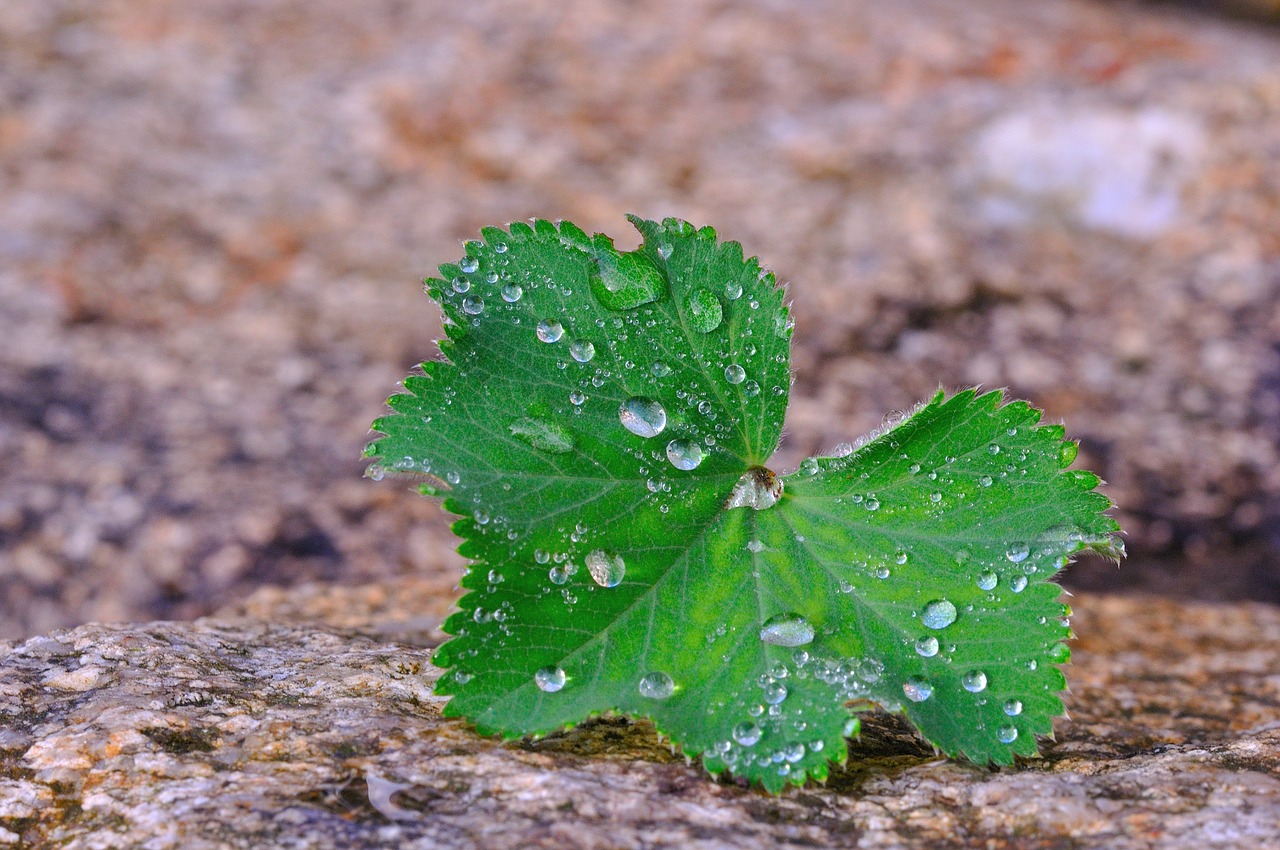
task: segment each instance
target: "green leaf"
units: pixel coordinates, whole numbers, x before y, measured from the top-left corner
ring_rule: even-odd
[[[810,459],[784,479],[763,466],[779,441],[789,387],[790,322],[780,287],[738,245],[682,222],[632,220],[645,239],[637,251],[625,252],[564,222],[490,228],[427,287],[445,311],[447,362],[424,363],[373,427],[382,434],[366,449],[375,478],[386,470],[417,475],[424,493],[443,495],[471,567],[462,584],[468,591],[445,628],[454,637],[436,652],[448,715],[466,717],[485,733],[538,736],[609,710],[649,719],[715,774],[727,769],[772,789],[826,776],[830,761],[844,761],[858,711],[873,703],[902,712],[942,751],[996,764],[1033,752],[1061,706],[1069,613],[1049,579],[1077,551],[1121,552],[1095,475],[1063,470],[1075,455],[1059,426],[1038,426],[1038,411],[994,393],[941,394],[843,457]]]

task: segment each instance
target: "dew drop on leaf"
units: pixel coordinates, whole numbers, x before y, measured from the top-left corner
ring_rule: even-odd
[[[744,393],[749,397],[755,397],[759,395],[760,389],[759,383],[753,380],[748,380],[744,386]]]
[[[928,628],[937,630],[942,629],[954,623],[957,618],[957,610],[954,604],[944,598],[927,603],[921,613],[921,622]]]
[[[770,705],[779,705],[784,701],[788,695],[788,691],[785,685],[777,682],[770,682],[764,686],[764,701]]]
[[[1023,705],[1020,700],[1011,698],[1005,701],[1003,708],[1004,713],[1009,716],[1016,716],[1022,713]]]
[[[967,691],[973,693],[977,693],[986,689],[988,681],[985,673],[980,670],[972,670],[963,675],[961,681],[962,687]]]
[[[465,273],[470,274],[478,270],[479,264],[478,260],[475,257],[467,256],[462,259],[459,265],[460,269]]]
[[[519,301],[523,295],[523,288],[516,284],[506,284],[501,291],[501,296],[503,300],[509,303],[514,303]]]
[[[470,296],[463,300],[462,305],[463,311],[469,315],[480,315],[484,310],[484,302],[481,298]]]
[[[596,237],[593,254],[593,270],[589,277],[589,286],[593,295],[606,309],[617,312],[629,310],[660,299],[666,292],[666,279],[664,274],[648,256],[639,251],[620,253],[612,245],[606,237]]]
[[[662,361],[655,361],[651,366],[651,371],[654,376],[659,377],[665,377],[670,375],[672,371],[669,365]]]
[[[997,731],[997,737],[1000,742],[1008,744],[1013,743],[1018,737],[1018,730],[1014,725],[1001,726]]]
[[[923,657],[932,657],[938,654],[939,648],[939,642],[936,637],[930,636],[926,636],[918,639],[915,643],[915,649],[918,654]]]
[[[804,617],[794,613],[786,613],[771,616],[760,629],[759,636],[762,641],[772,645],[788,647],[802,646],[812,642],[815,636],[815,629]]]
[[[638,686],[639,693],[646,698],[660,700],[665,700],[673,694],[675,687],[672,677],[665,672],[654,671],[644,675],[640,680]]]
[[[1019,563],[1025,560],[1029,555],[1029,546],[1025,543],[1019,542],[1011,545],[1006,552],[1006,558],[1013,563]]]
[[[620,555],[607,552],[601,549],[596,549],[587,554],[585,562],[592,578],[598,585],[608,588],[617,586],[623,579],[625,572],[625,565],[624,560]]]
[[[646,438],[657,436],[665,429],[667,420],[666,411],[660,403],[650,398],[637,396],[630,398],[623,402],[619,409],[619,418],[623,426],[630,432],[638,436]]]
[[[563,326],[557,321],[549,319],[544,319],[537,324],[536,331],[538,339],[546,343],[556,343],[563,335]]]
[[[1028,583],[1027,577],[1022,575],[1016,575],[1009,580],[1010,589],[1015,593],[1020,593],[1025,589]]]
[[[704,454],[700,446],[692,440],[680,439],[670,441],[666,448],[666,455],[671,464],[678,469],[687,471],[697,468],[703,460]]]
[[[733,728],[732,733],[733,739],[740,745],[748,747],[752,746],[759,742],[762,736],[762,731],[758,725],[750,721],[746,721],[738,724]]]
[[[591,361],[595,355],[595,345],[589,341],[576,341],[570,345],[570,354],[573,359],[580,363],[586,363]]]
[[[704,287],[696,290],[687,298],[686,307],[690,326],[702,333],[710,333],[719,327],[723,318],[723,309],[717,297],[708,289]]]
[[[536,671],[534,677],[536,686],[546,693],[555,693],[564,687],[567,678],[564,670],[556,666],[547,666]]]
[[[575,446],[575,440],[571,432],[558,424],[547,420],[530,418],[523,418],[515,421],[509,427],[510,432],[519,439],[536,449],[553,454],[562,454],[572,451]]]
[[[737,364],[732,364],[725,368],[725,377],[729,384],[736,385],[741,383],[745,380],[746,374],[744,368]]]
[[[998,575],[992,571],[988,570],[982,572],[977,576],[976,583],[979,588],[983,590],[992,590],[998,585]]]
[[[904,682],[902,687],[905,696],[913,702],[922,702],[930,698],[933,692],[933,687],[929,682],[919,677],[913,677]]]

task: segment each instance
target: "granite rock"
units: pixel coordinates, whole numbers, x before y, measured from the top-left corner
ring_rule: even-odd
[[[1257,604],[1218,605],[1087,595],[1074,599],[1079,640],[1069,675],[1071,715],[1038,757],[998,771],[938,758],[894,716],[871,715],[846,764],[825,783],[770,796],[732,781],[716,781],[659,742],[648,724],[608,716],[542,739],[501,743],[441,717],[442,700],[432,695],[432,611],[413,603],[417,590],[391,585],[352,592],[316,587],[300,600],[269,594],[246,604],[258,618],[225,614],[191,623],[83,626],[0,646],[0,846],[225,850],[281,846],[305,848],[794,848],[824,846],[883,848],[1280,848],[1280,610]]]

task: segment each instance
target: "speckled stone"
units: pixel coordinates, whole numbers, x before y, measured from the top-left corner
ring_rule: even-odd
[[[1071,722],[1061,722],[1041,757],[1000,771],[939,759],[893,716],[872,715],[847,764],[826,783],[771,796],[729,781],[717,782],[658,742],[650,725],[608,717],[539,741],[498,742],[441,717],[427,639],[389,642],[408,593],[393,585],[354,591],[344,609],[341,590],[313,591],[304,602],[260,597],[249,605],[271,621],[238,618],[112,626],[90,625],[0,647],[0,843],[23,847],[231,850],[281,846],[315,848],[756,848],[849,847],[886,848],[1280,848],[1280,609],[1253,604],[1229,606],[1085,595],[1073,600],[1080,639],[1069,671]],[[414,634],[432,617],[409,605]]]

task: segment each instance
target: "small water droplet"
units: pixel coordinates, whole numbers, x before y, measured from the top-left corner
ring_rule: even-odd
[[[469,278],[459,275],[452,279],[452,288],[455,293],[462,294],[470,290],[471,284]]]
[[[992,485],[993,481],[992,476],[984,474],[978,478],[980,486],[984,487],[988,487]]]
[[[1018,737],[1018,729],[1011,725],[1000,727],[997,731],[997,737],[1000,742],[1007,744],[1013,743]]]
[[[654,671],[644,675],[639,681],[638,688],[640,695],[650,699],[664,700],[668,698],[674,693],[675,685],[671,676],[664,672]]]
[[[763,687],[764,695],[764,701],[771,706],[775,706],[780,704],[785,700],[788,695],[788,691],[785,685],[777,682],[769,682]]]
[[[895,555],[895,562],[900,565],[905,565],[909,559],[908,553],[900,550]]]
[[[920,677],[913,677],[904,682],[902,688],[905,696],[913,702],[922,702],[930,698],[933,692],[933,687],[929,682]]]
[[[556,666],[546,666],[535,672],[535,683],[539,689],[550,694],[559,691],[564,687],[567,678],[564,670]]]
[[[557,321],[549,319],[544,319],[537,324],[536,332],[538,339],[546,343],[556,343],[563,335],[564,330],[562,325]]]
[[[886,566],[879,566],[874,572],[875,576],[880,579],[888,579],[891,575],[891,570]]]
[[[461,261],[459,265],[460,269],[465,273],[470,274],[478,271],[479,263],[476,258],[469,256],[465,256]]]
[[[731,384],[736,385],[742,383],[745,379],[746,373],[743,367],[737,364],[732,364],[725,368],[725,378]]]
[[[939,642],[936,637],[930,636],[926,636],[918,639],[915,643],[915,649],[918,654],[923,657],[931,657],[936,656],[939,650]]]
[[[587,396],[582,392],[578,390],[574,390],[570,392],[569,397],[570,402],[575,406],[580,406],[584,404],[587,398]]]
[[[1016,593],[1022,592],[1026,587],[1028,583],[1027,577],[1023,575],[1016,575],[1009,580],[1009,585],[1011,590]]]
[[[516,284],[512,283],[504,286],[501,291],[501,296],[503,300],[509,303],[514,303],[519,301],[523,295],[523,288]]]
[[[976,583],[979,588],[983,590],[992,590],[998,585],[998,575],[994,572],[989,570],[980,573],[976,579]]]
[[[730,300],[735,300],[741,297],[743,293],[743,287],[741,283],[735,280],[730,280],[725,284],[724,289],[726,297]]]
[[[656,436],[665,429],[667,420],[666,411],[660,403],[648,397],[631,397],[622,403],[619,409],[619,418],[623,426],[630,432],[640,437],[649,438]]]
[[[1005,701],[1003,705],[1003,710],[1006,715],[1011,716],[1016,716],[1021,714],[1023,710],[1023,705],[1020,700],[1011,698]]]
[[[623,579],[625,572],[625,565],[624,560],[620,555],[607,552],[601,549],[596,549],[587,554],[585,561],[586,565],[593,579],[598,585],[608,588],[617,586]]]
[[[986,689],[988,681],[985,673],[980,670],[971,670],[963,675],[961,681],[962,687],[966,690],[973,693],[977,693]]]
[[[670,375],[672,371],[669,365],[662,361],[655,361],[651,367],[652,374],[657,377],[665,377]]]
[[[694,329],[702,333],[710,333],[719,327],[723,318],[723,309],[717,297],[709,290],[704,287],[696,290],[687,298],[686,307],[689,323]]]
[[[999,445],[995,444],[988,445],[988,452],[992,455],[996,455],[1000,453],[1001,449]]]
[[[541,565],[547,564],[550,560],[551,556],[546,550],[540,548],[535,550],[534,557],[535,562]]]
[[[549,578],[552,583],[558,586],[562,586],[568,582],[572,574],[571,570],[567,566],[557,565],[550,568],[549,573]]]
[[[737,724],[732,731],[732,737],[739,745],[748,747],[753,746],[758,743],[762,736],[762,731],[759,726],[752,722],[747,721]]]
[[[772,616],[766,620],[759,632],[760,639],[764,642],[775,646],[796,647],[813,642],[815,635],[814,627],[804,618],[796,613],[785,613]]]
[[[954,604],[944,599],[937,599],[925,605],[921,613],[921,622],[928,628],[937,630],[944,628],[954,623],[957,618],[957,610]]]
[[[876,511],[880,506],[879,500],[874,497],[867,497],[863,503],[866,510],[871,511]]]
[[[1029,555],[1029,546],[1025,543],[1019,542],[1011,545],[1006,552],[1006,557],[1010,562],[1019,563],[1025,560]]]
[[[569,349],[571,357],[576,361],[580,363],[586,363],[592,360],[595,355],[595,345],[589,341],[583,341],[579,340],[571,344]]]
[[[746,548],[753,553],[758,553],[764,550],[764,545],[760,540],[753,538],[746,543]]]
[[[704,454],[701,447],[691,440],[677,439],[669,442],[666,448],[666,454],[670,463],[678,469],[688,471],[697,468],[703,460]]]
[[[744,385],[743,390],[745,395],[749,397],[755,397],[759,395],[761,389],[759,383],[753,380],[748,380]]]
[[[657,252],[662,259],[669,259],[673,251],[673,247],[670,243],[662,242],[657,247]]]

